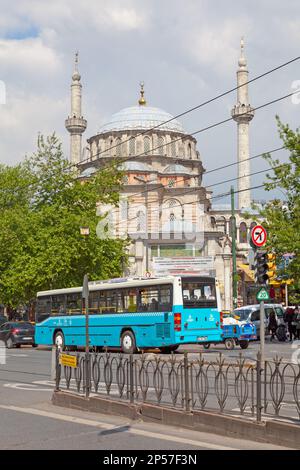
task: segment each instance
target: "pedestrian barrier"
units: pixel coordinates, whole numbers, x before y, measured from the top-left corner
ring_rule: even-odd
[[[255,361],[249,362],[241,355],[230,363],[221,353],[215,361],[206,361],[201,353],[197,359],[190,359],[187,353],[182,356],[177,355],[163,356],[151,354],[128,355],[105,352],[88,354],[64,352],[62,362],[60,350],[56,350],[56,391],[63,390],[88,397],[100,395],[133,403],[147,403],[187,411],[216,411],[220,413],[250,417],[258,422],[262,420],[262,414],[272,416],[273,418],[284,417],[300,424],[300,365],[285,362],[277,357],[270,361],[261,362],[259,352]],[[68,359],[66,355],[73,356]]]

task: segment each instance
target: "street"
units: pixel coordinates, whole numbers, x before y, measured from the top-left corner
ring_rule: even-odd
[[[50,348],[33,349],[28,346],[18,349],[7,350],[7,363],[0,366],[0,420],[1,424],[0,433],[0,449],[96,449],[100,450],[141,449],[174,449],[178,450],[215,449],[225,450],[236,449],[278,449],[279,447],[223,436],[164,426],[150,423],[132,422],[127,418],[116,416],[103,415],[56,407],[51,404],[53,385],[50,377],[51,363],[51,352]],[[292,349],[289,344],[275,344],[267,344],[266,350],[270,355],[276,352],[288,359]],[[213,348],[204,354],[210,358],[221,351],[232,358],[240,353],[238,349],[231,351],[225,351],[223,347]],[[257,350],[257,344],[252,343],[246,353],[246,357],[254,358]],[[191,355],[196,357],[200,347],[191,345],[184,348],[191,351]]]

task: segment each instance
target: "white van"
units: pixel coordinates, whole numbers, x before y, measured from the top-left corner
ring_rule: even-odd
[[[254,323],[256,327],[257,337],[259,340],[260,332],[260,304],[252,304],[254,305],[249,305],[238,308],[234,310],[234,314],[240,322],[250,322]],[[284,325],[284,310],[281,304],[264,304],[265,314],[265,318],[264,322],[265,326],[265,335],[269,335],[268,326],[268,320],[270,312],[274,310],[278,326]]]

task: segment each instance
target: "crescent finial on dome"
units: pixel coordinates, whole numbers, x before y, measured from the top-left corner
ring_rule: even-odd
[[[146,101],[144,97],[144,82],[140,82],[140,95],[141,95],[139,100],[138,102],[140,106],[142,106],[146,105]]]

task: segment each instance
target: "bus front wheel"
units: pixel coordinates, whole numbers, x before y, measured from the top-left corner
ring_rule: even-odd
[[[121,336],[121,349],[123,353],[127,354],[131,354],[135,353],[136,349],[136,344],[135,337],[132,331],[126,330],[128,331],[124,331]]]
[[[64,351],[65,345],[64,335],[62,331],[59,331],[55,333],[54,340],[54,345],[59,349]]]

